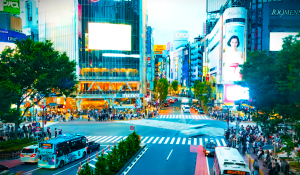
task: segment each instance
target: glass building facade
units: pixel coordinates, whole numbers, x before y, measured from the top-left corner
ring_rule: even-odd
[[[144,77],[147,75],[142,69],[144,68],[145,44],[144,38],[146,29],[145,28],[146,14],[145,5],[143,5],[144,0],[118,0],[120,1],[110,0],[93,1],[89,0],[66,0],[57,2],[56,1],[51,4],[41,4],[46,7],[41,11],[42,17],[47,18],[43,24],[44,29],[39,29],[46,34],[40,36],[40,38],[51,39],[54,43],[56,49],[67,52],[71,60],[75,60],[78,63],[77,72],[79,82],[78,87],[77,105],[79,109],[100,109],[104,107],[123,108],[121,104],[127,104],[132,108],[134,103],[141,105],[143,94]],[[131,51],[115,50],[95,50],[89,49],[89,23],[101,23],[131,25]],[[50,13],[47,6],[53,6]],[[63,4],[64,8],[58,7]]]

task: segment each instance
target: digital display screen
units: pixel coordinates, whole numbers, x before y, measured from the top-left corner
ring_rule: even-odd
[[[131,25],[116,24],[102,23],[88,23],[88,49],[97,50],[116,50],[127,51],[131,51]]]
[[[40,148],[41,147],[44,149],[52,149],[52,144],[41,144]]]
[[[230,170],[225,170],[224,173],[225,174],[239,175],[250,175],[249,172],[240,171]]]
[[[299,33],[293,32],[271,32],[270,35],[270,51],[278,51],[282,49],[283,42],[283,38],[287,37],[291,35],[294,36],[298,34]]]
[[[249,88],[247,87],[242,87],[238,85],[225,85],[225,102],[233,102],[239,100],[249,100]]]

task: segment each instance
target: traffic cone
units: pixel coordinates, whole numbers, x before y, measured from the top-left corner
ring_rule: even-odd
[[[78,175],[80,171],[80,167],[78,167]]]
[[[110,144],[108,144],[108,148],[110,152]]]
[[[103,148],[103,155],[104,153],[104,146]]]
[[[98,152],[96,150],[96,160],[97,158]]]
[[[81,160],[80,163],[79,169],[81,170]]]
[[[113,143],[113,147],[115,147],[115,140]]]
[[[88,156],[87,163],[89,163],[89,154]]]

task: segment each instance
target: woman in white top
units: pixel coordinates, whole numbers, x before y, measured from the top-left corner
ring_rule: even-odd
[[[240,67],[238,67],[241,63],[242,65],[244,61],[242,52],[237,50],[237,49],[240,45],[240,42],[238,36],[234,35],[228,40],[227,45],[231,48],[227,50],[226,51],[226,61],[225,63],[226,71],[231,79],[236,80],[237,78],[241,78],[240,71]]]

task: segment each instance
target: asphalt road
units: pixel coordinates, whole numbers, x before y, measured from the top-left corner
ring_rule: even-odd
[[[213,157],[203,158],[199,159],[199,153],[195,152],[197,145],[202,145],[205,141],[213,139],[219,146],[224,146],[223,133],[227,125],[224,121],[213,120],[203,115],[198,115],[192,110],[190,114],[181,112],[180,101],[178,101],[165,108],[160,115],[150,119],[131,120],[123,121],[107,121],[103,122],[93,121],[72,121],[59,123],[50,126],[53,132],[55,128],[63,130],[63,133],[77,133],[86,135],[89,140],[93,140],[101,144],[100,152],[102,152],[104,147],[106,153],[108,150],[108,145],[112,146],[114,142],[117,143],[131,133],[130,126],[134,127],[136,132],[142,137],[142,142],[147,143],[148,150],[129,172],[130,175],[149,174],[153,175],[166,174],[184,175],[195,174],[196,163],[201,160],[200,164],[208,166],[208,170],[207,174],[212,174],[213,161]],[[86,158],[68,164],[61,168],[55,170],[39,169],[36,164],[22,164],[9,170],[12,172],[24,171],[25,175],[34,174],[56,175],[60,174],[69,175],[76,175],[79,166],[79,162],[83,163],[86,162]],[[95,152],[89,154],[89,162],[91,166],[95,165]],[[201,127],[199,132],[193,133],[193,126],[205,125],[205,127]]]

